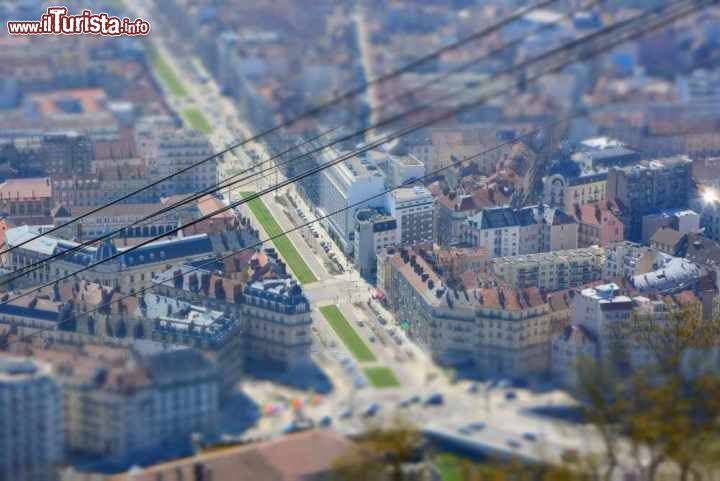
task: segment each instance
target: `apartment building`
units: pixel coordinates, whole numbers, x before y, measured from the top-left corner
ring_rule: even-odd
[[[312,322],[310,305],[299,284],[294,279],[281,279],[251,282],[243,290],[243,310],[245,322],[245,337],[247,341],[247,354],[249,358],[263,363],[274,362],[289,370],[309,364],[312,341]]]
[[[217,436],[219,407],[219,373],[216,367],[198,351],[187,348],[172,348],[165,350],[160,345],[138,342],[131,349],[96,345],[75,346],[59,344],[49,349],[37,349],[34,354],[53,366],[62,388],[65,423],[65,443],[69,452],[103,460],[116,469],[190,453],[193,433],[210,440]]]
[[[310,363],[311,333],[312,320],[308,301],[298,283],[291,278],[249,280],[245,282],[202,269],[195,269],[189,264],[162,274],[155,279],[155,291],[159,294],[172,297],[222,314],[227,332],[218,325],[214,337],[219,341],[228,337],[227,348],[222,348],[221,352],[226,353],[230,364],[240,369],[243,361],[248,360],[274,364],[289,370]]]
[[[382,277],[381,285],[397,318],[408,322],[410,336],[442,364],[470,366],[486,375],[518,378],[543,373],[550,367],[550,341],[553,326],[565,324],[567,310],[552,305],[536,288],[518,289],[499,283],[489,283],[478,288],[462,290],[449,288],[438,275],[432,260],[418,251],[401,250],[397,254],[380,256],[378,277]]]
[[[58,468],[64,458],[65,448],[63,440],[63,401],[61,391],[49,365],[38,361],[25,358],[2,355],[0,359],[0,427],[0,478],[4,480],[23,481],[54,481],[58,479]]]
[[[465,242],[469,245],[486,249],[492,257],[503,257],[557,250],[574,249],[578,244],[578,226],[576,221],[558,209],[541,204],[539,205],[516,209],[509,207],[499,207],[484,209],[467,219],[464,224],[464,232]]]
[[[200,131],[189,129],[174,131],[163,131],[150,133],[150,140],[143,144],[141,154],[146,160],[149,178],[154,180],[164,178],[197,163],[214,154],[213,148],[207,137]],[[156,186],[157,192],[161,197],[177,194],[194,193],[208,188],[218,183],[219,175],[218,166],[220,158],[214,158],[182,173],[174,176],[170,180],[164,181]]]
[[[381,211],[373,209],[362,209],[357,212],[354,239],[354,263],[363,277],[371,282],[375,279],[377,263],[377,255],[385,249],[397,245],[397,235],[398,223],[395,217],[385,214]]]
[[[73,130],[48,132],[42,136],[40,152],[45,172],[50,175],[73,173],[78,174],[90,174],[94,172],[94,147],[92,139],[87,135]]]
[[[604,247],[611,243],[624,240],[624,225],[618,216],[608,207],[607,203],[600,203],[596,202],[582,205],[583,206],[575,206],[574,213],[574,217],[578,223],[578,247],[588,247],[594,245],[598,245]]]
[[[555,173],[543,179],[543,185],[544,201],[551,206],[560,208],[568,212],[572,212],[575,206],[581,206],[588,203],[599,202],[604,202],[607,198],[607,184],[608,172],[594,172],[575,177],[561,173]]]
[[[542,290],[555,291],[579,286],[602,278],[605,256],[604,249],[594,246],[592,247],[497,258],[491,261],[492,270],[497,275],[516,288],[527,288],[535,286]]]
[[[422,186],[396,189],[387,194],[387,209],[389,214],[397,220],[396,239],[397,245],[406,246],[432,241],[433,237],[433,221],[434,199],[431,193]]]
[[[667,209],[687,207],[692,191],[691,172],[692,160],[685,156],[677,156],[648,161],[644,161],[637,165],[622,167],[614,167],[609,171],[607,199],[617,203],[623,211],[623,219],[626,226],[626,236],[629,240],[640,241],[642,234],[642,218],[646,215]]]
[[[572,212],[577,208],[589,203],[603,203],[611,198],[607,195],[608,172],[610,168],[630,165],[640,161],[640,155],[617,141],[606,137],[598,137],[584,140],[575,145],[575,150],[570,157],[556,162],[550,167],[548,175],[543,178],[543,185],[544,201],[552,206],[561,208],[567,212]]]
[[[36,225],[51,223],[51,211],[53,207],[53,191],[50,178],[23,178],[9,179],[0,184],[0,209],[11,222],[15,225],[27,224]]]
[[[58,236],[76,240],[93,239],[116,231],[120,231],[119,237],[130,238],[154,237],[170,231],[179,226],[180,216],[179,211],[173,210],[162,213],[140,223],[140,221],[160,210],[161,206],[149,203],[139,204],[114,204],[94,213],[98,206],[77,207],[69,208],[61,207],[53,210],[53,224],[57,227],[68,223],[75,218],[82,217],[82,221],[76,222],[57,231]],[[136,223],[137,225],[130,227],[125,227]]]
[[[448,246],[460,244],[464,243],[464,238],[465,222],[467,218],[477,213],[478,209],[472,195],[461,194],[459,195],[453,192],[446,195],[439,195],[435,202],[434,223],[434,241],[439,244]]]
[[[581,363],[606,362],[625,365],[639,366],[654,362],[655,358],[645,343],[631,336],[631,321],[636,316],[642,316],[647,322],[662,323],[667,321],[670,311],[679,305],[699,301],[691,291],[685,291],[673,296],[654,296],[630,295],[626,293],[614,282],[580,290],[573,298],[570,311],[570,325],[554,339],[552,359],[554,376],[569,385],[575,384],[578,380],[578,370]]]
[[[248,244],[255,236],[248,228],[219,234],[201,234],[152,242],[125,254],[126,247],[119,248],[109,239],[95,246],[87,246],[77,250],[69,255],[58,257],[44,264],[42,268],[27,274],[14,283],[18,286],[33,285],[59,278],[77,270],[100,261],[108,260],[79,274],[78,278],[107,286],[118,287],[122,292],[129,293],[151,281],[155,275],[193,260],[208,259],[216,255],[239,249]],[[28,242],[2,257],[2,267],[15,270],[48,258],[55,253],[65,251],[77,246],[79,243],[49,235]],[[38,228],[25,226],[6,230],[5,247],[10,248],[30,240],[40,232]]]
[[[628,241],[611,242],[605,249],[605,264],[603,268],[603,278],[607,279],[620,278],[629,278],[635,275],[645,273],[655,269],[658,265],[658,252],[648,247],[641,244]]]

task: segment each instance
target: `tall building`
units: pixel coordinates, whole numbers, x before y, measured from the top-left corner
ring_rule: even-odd
[[[608,178],[607,196],[608,200],[617,202],[623,214],[623,218],[626,228],[626,238],[636,241],[640,241],[642,234],[642,217],[666,209],[687,207],[692,188],[691,175],[692,162],[688,157],[682,156],[672,157],[643,162],[637,165],[625,167],[615,167],[610,170]]]
[[[347,254],[352,253],[355,222],[355,213],[360,209],[366,207],[383,207],[384,199],[380,194],[385,190],[386,176],[365,153],[360,156],[351,158],[346,161],[335,164],[323,170],[320,174],[319,201],[317,207],[323,215],[329,216],[323,221],[330,235]],[[375,199],[365,200],[377,195]]]
[[[63,425],[63,402],[61,390],[52,374],[51,366],[27,359],[3,356],[0,359],[0,479],[16,481],[52,481],[58,478],[57,468],[64,458]]]
[[[356,221],[354,237],[354,262],[361,275],[370,282],[374,282],[377,266],[377,255],[385,249],[397,245],[397,220],[393,217],[374,209],[361,209],[356,214]]]
[[[434,198],[428,190],[421,186],[414,187],[402,188],[391,191],[387,197],[387,208],[390,215],[397,220],[396,241],[399,246],[408,246],[433,240],[433,222]]]
[[[49,175],[78,174],[89,174],[94,172],[94,148],[92,140],[87,135],[74,131],[47,132],[43,137],[40,150],[44,163],[45,170]]]
[[[196,130],[187,129],[178,131],[162,131],[149,143],[145,154],[148,167],[148,175],[150,179],[156,180],[178,172],[214,154],[213,148],[207,137],[202,133]],[[177,194],[194,193],[215,185],[219,181],[218,158],[214,158],[161,183],[156,187],[161,197]]]
[[[304,366],[310,364],[310,350],[312,343],[312,322],[310,306],[299,284],[294,279],[278,279],[253,282],[247,285],[243,292],[244,317],[246,321],[245,337],[248,349],[247,356],[263,363],[274,362],[287,369]]]

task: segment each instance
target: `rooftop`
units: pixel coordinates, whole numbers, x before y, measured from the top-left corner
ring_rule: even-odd
[[[293,434],[258,443],[216,449],[190,457],[143,468],[135,468],[131,471],[111,477],[109,481],[155,481],[164,477],[170,479],[178,476],[183,479],[196,479],[198,470],[210,472],[213,479],[232,479],[236,481],[254,481],[263,480],[286,481],[298,481],[313,479],[331,470],[335,462],[351,448],[352,443],[340,434],[330,430],[312,430]]]
[[[0,184],[0,199],[33,199],[48,198],[52,197],[52,189],[49,177],[40,177],[38,178],[11,178]]]

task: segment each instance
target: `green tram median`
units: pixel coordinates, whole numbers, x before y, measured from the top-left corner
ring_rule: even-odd
[[[307,284],[319,281],[316,276],[302,258],[297,250],[290,240],[286,235],[282,235],[283,231],[261,198],[255,197],[248,201],[248,207],[261,225],[269,237],[273,238],[273,243],[301,284]],[[241,197],[246,198],[252,196],[254,192],[242,192]]]

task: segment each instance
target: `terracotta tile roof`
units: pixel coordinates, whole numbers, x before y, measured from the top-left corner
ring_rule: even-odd
[[[136,469],[131,473],[119,474],[111,477],[109,481],[156,481],[163,473],[165,478],[172,479],[181,474],[183,479],[195,479],[196,473],[201,470],[209,474],[208,479],[243,481],[301,481],[318,477],[331,470],[335,461],[351,448],[352,443],[340,434],[329,430],[312,430],[285,436],[272,440],[259,443],[226,448],[145,468],[141,470]]]
[[[49,177],[39,177],[37,178],[22,178],[8,179],[0,185],[0,199],[13,199],[17,198],[24,199],[35,198],[35,199],[52,197],[52,189]]]

